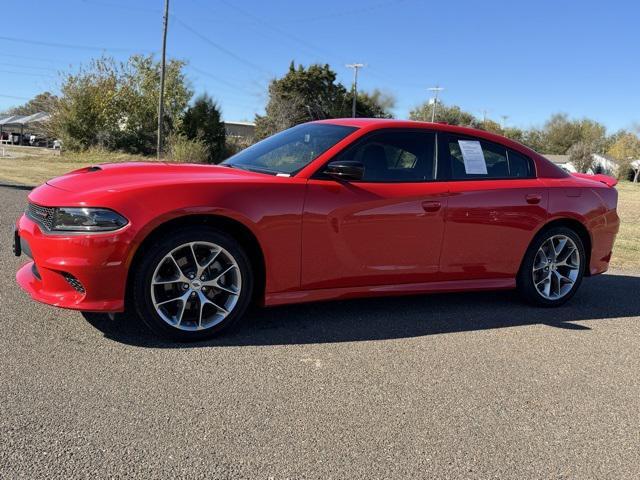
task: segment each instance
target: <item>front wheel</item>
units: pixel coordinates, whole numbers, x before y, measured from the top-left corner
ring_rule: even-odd
[[[205,227],[189,227],[174,235],[169,235],[151,246],[135,273],[133,288],[135,305],[140,318],[156,333],[174,340],[183,341],[203,340],[211,337],[235,323],[245,312],[252,298],[253,274],[247,255],[241,245],[224,232]]]
[[[578,289],[583,277],[585,267],[586,257],[583,244],[579,236],[571,229],[564,227],[554,227],[542,232],[535,237],[525,255],[517,280],[519,291],[527,301],[536,305],[552,307],[562,305],[572,297]]]

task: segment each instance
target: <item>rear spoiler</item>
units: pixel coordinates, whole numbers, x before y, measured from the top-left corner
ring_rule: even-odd
[[[607,175],[601,174],[593,174],[595,175],[580,173],[570,173],[575,177],[598,181],[605,184],[610,187],[615,187],[619,181],[615,178]]]

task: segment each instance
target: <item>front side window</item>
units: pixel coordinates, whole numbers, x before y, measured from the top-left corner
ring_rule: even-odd
[[[357,128],[339,125],[310,123],[299,125],[274,135],[251,146],[226,160],[221,164],[231,167],[272,174],[293,174],[306,166],[327,150],[356,130]]]
[[[339,155],[335,160],[357,161],[363,164],[364,169],[363,182],[419,182],[429,180],[433,180],[435,171],[434,158],[434,134],[428,132],[399,131],[393,132],[376,133]]]
[[[530,160],[522,155],[501,145],[477,139],[449,136],[448,147],[450,160],[451,178],[458,180],[487,179],[528,178],[532,177],[533,171]]]

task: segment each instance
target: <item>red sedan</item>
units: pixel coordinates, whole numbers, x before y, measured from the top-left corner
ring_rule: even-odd
[[[482,131],[439,124],[387,120],[343,119],[308,123],[291,128],[250,147],[217,166],[152,163],[107,164],[81,169],[50,181],[30,193],[28,208],[17,224],[14,250],[33,258],[17,272],[17,281],[34,299],[51,305],[85,311],[120,312],[130,307],[155,332],[181,340],[201,339],[216,334],[241,318],[252,301],[267,306],[332,299],[434,292],[517,288],[527,301],[543,306],[558,306],[573,296],[584,277],[606,271],[619,225],[615,180],[603,176],[579,177],[566,173],[535,152],[508,139]]]

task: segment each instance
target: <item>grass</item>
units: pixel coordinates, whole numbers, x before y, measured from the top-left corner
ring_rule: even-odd
[[[106,162],[147,161],[154,161],[155,157],[148,157],[95,150],[81,153],[66,152],[62,155],[53,154],[52,150],[23,147],[5,147],[5,152],[13,156],[9,158],[0,158],[0,183],[10,183],[26,185],[38,185],[49,179],[81,167]],[[623,181],[618,184],[619,197],[618,212],[621,219],[620,231],[617,237],[611,262],[611,269],[640,272],[640,184]]]
[[[619,191],[618,214],[621,220],[621,226],[614,247],[610,268],[614,270],[625,270],[629,271],[640,272],[640,183],[635,183],[624,181],[619,183],[616,187]]]
[[[0,146],[0,156],[3,149],[6,157],[0,157],[0,183],[9,183],[25,185],[38,185],[43,183],[47,180],[79,168],[100,163],[136,161],[156,161],[155,157],[151,157],[99,150],[91,150],[79,153],[73,152],[65,152],[61,154],[50,149],[26,147],[6,146]]]

